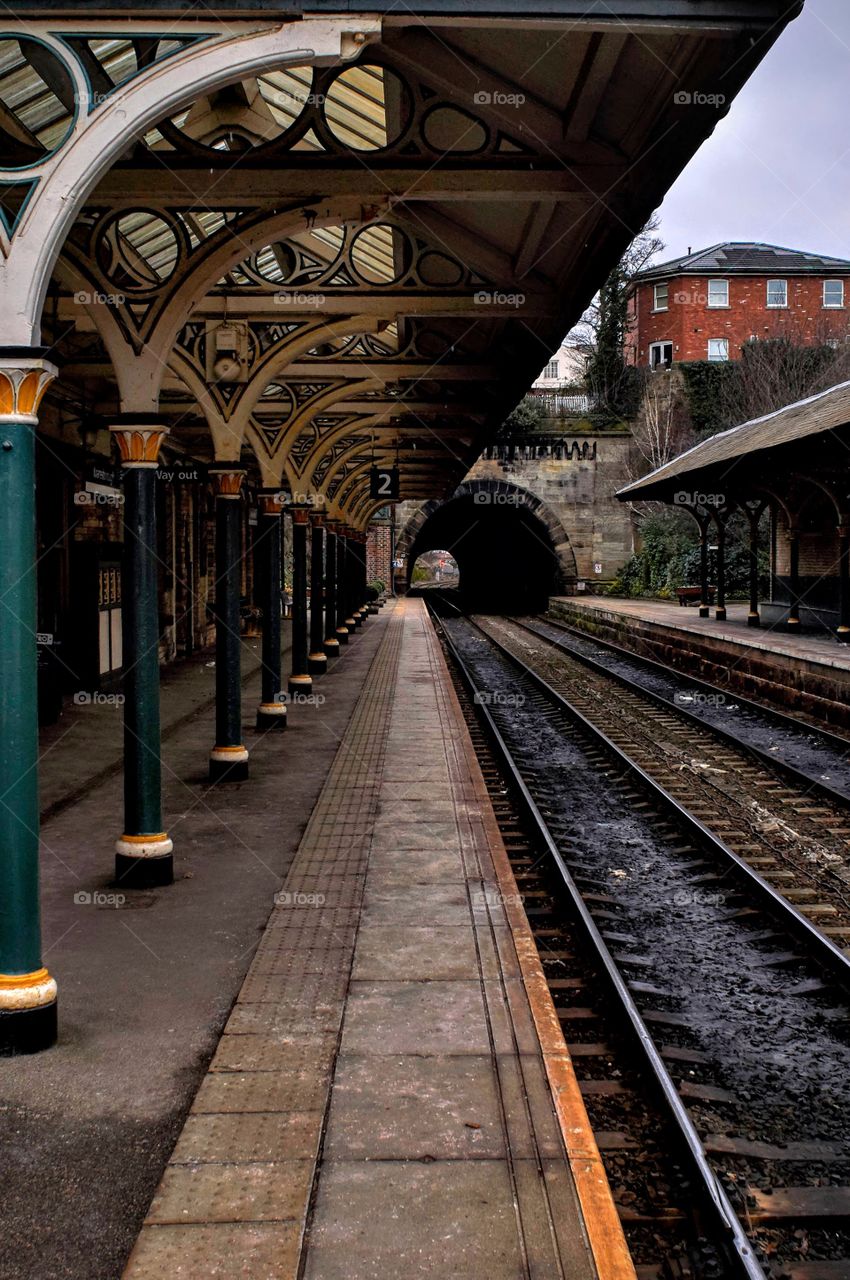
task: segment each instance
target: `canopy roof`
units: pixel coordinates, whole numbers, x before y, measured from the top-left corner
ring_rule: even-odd
[[[648,475],[617,492],[619,500],[652,499],[666,500],[686,481],[702,488],[701,477],[710,477],[712,482],[729,479],[738,463],[745,459],[757,468],[763,463],[764,455],[783,446],[792,445],[808,437],[827,436],[838,431],[841,450],[846,453],[845,441],[850,437],[850,382],[844,382],[822,392],[704,440]]]
[[[0,147],[12,160],[0,177],[0,213],[12,238],[32,196],[26,169],[48,165],[82,126],[75,84],[84,78],[92,88],[91,115],[147,78],[153,94],[171,66],[203,58],[205,45],[250,36],[259,17],[291,30],[310,14],[374,15],[357,61],[277,65],[197,93],[188,71],[184,100],[128,138],[122,152],[89,189],[54,272],[43,337],[62,373],[51,394],[71,416],[131,409],[124,386],[142,387],[147,377],[126,372],[147,366],[160,391],[158,408],[172,421],[171,445],[200,460],[241,449],[264,483],[323,488],[330,502],[357,522],[369,518],[369,463],[399,461],[402,499],[449,495],[579,317],[614,264],[798,7],[778,0],[611,0],[599,7],[582,0],[438,0],[416,7],[317,0],[224,5],[30,3],[11,4],[15,15],[51,14],[0,36]],[[232,343],[242,371],[228,382],[216,354],[226,340]],[[700,101],[680,102],[682,87]]]

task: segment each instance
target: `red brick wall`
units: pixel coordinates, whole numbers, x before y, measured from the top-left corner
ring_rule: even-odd
[[[390,524],[373,524],[368,528],[367,545],[367,576],[369,583],[377,579],[390,586],[392,570],[391,563],[392,552],[391,529]]]
[[[707,360],[709,338],[727,338],[730,359],[737,358],[741,346],[752,337],[763,338],[786,336],[799,343],[813,344],[831,338],[842,338],[850,334],[850,277],[844,279],[845,305],[842,309],[823,308],[823,276],[784,276],[778,272],[769,276],[681,276],[669,280],[667,312],[653,312],[654,285],[649,283],[638,286],[632,301],[634,322],[629,342],[629,358],[641,365],[648,365],[650,344],[657,341],[673,341],[675,362]],[[708,282],[709,278],[729,280],[729,308],[707,308]],[[787,279],[788,307],[783,309],[768,308],[766,304],[767,279]]]

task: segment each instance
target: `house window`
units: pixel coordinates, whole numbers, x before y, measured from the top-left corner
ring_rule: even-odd
[[[727,361],[729,357],[729,348],[728,339],[724,338],[714,338],[708,340],[708,360],[716,362],[719,361]]]
[[[557,379],[559,375],[559,367],[557,359],[552,359],[546,364],[543,374],[543,378],[551,380]]]
[[[649,348],[649,362],[651,370],[671,368],[673,360],[673,346],[672,342],[657,342],[651,344]]]
[[[766,302],[768,308],[783,308],[787,307],[787,280],[781,279],[767,280],[767,289]]]
[[[823,306],[826,308],[842,308],[844,305],[844,284],[843,280],[825,280],[823,286]]]
[[[709,279],[708,286],[707,304],[709,308],[727,308],[729,305],[729,284],[728,280],[720,279]]]
[[[667,283],[654,285],[654,311],[667,311],[669,303],[669,287]]]

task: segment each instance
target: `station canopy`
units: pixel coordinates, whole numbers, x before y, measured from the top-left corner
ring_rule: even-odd
[[[581,314],[619,256],[728,107],[792,13],[781,0],[609,0],[605,3],[441,3],[414,7],[372,2],[364,12],[362,45],[350,59],[289,61],[199,92],[192,80],[193,59],[203,44],[344,13],[354,33],[359,15],[350,4],[94,6],[52,2],[14,5],[0,47],[0,195],[6,234],[12,239],[34,191],[27,176],[74,139],[79,76],[91,86],[91,112],[146,77],[154,103],[158,73],[173,60],[186,60],[185,97],[133,133],[107,169],[80,173],[85,195],[53,269],[43,319],[43,340],[61,374],[50,395],[68,421],[135,409],[131,392],[147,379],[157,385],[157,410],[171,421],[170,447],[188,458],[243,457],[263,484],[324,494],[330,507],[360,526],[379,504],[369,494],[370,465],[399,463],[402,500],[447,497]]]
[[[814,395],[705,439],[644,477],[620,490],[616,496],[622,501],[656,500],[700,506],[692,496],[702,496],[711,502],[713,495],[722,495],[728,502],[755,498],[763,492],[783,502],[804,483],[841,496],[840,509],[847,509],[847,477],[850,472],[850,382],[844,382]]]

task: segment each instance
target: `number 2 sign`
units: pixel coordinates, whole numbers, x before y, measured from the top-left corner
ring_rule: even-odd
[[[384,467],[372,466],[370,473],[370,497],[377,500],[392,501],[399,501],[400,493],[399,469],[395,467]]]

